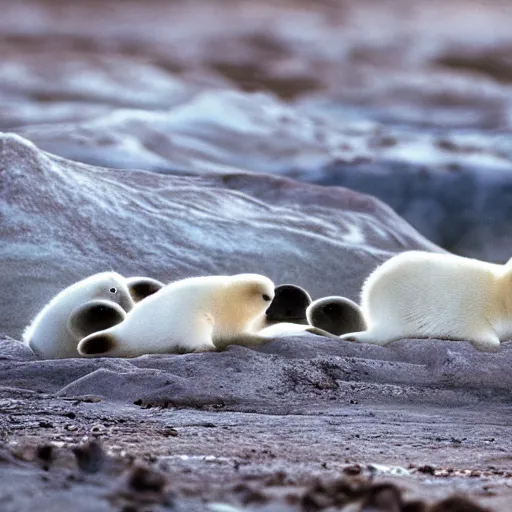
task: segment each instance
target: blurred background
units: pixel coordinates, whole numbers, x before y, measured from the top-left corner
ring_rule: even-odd
[[[4,1],[0,1],[0,130],[21,134],[49,152],[84,162],[123,169],[137,168],[166,173],[210,173],[240,170],[277,174],[319,184],[346,186],[379,197],[431,240],[452,252],[500,262],[512,255],[510,222],[512,215],[512,9],[511,1],[443,0],[213,0],[179,1],[147,0]]]

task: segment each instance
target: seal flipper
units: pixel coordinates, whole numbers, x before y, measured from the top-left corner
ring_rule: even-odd
[[[126,280],[129,291],[133,299],[136,303],[155,293],[165,286],[163,283],[155,279],[150,278],[146,277],[131,277]]]
[[[78,345],[78,351],[81,356],[88,357],[115,357],[115,355],[109,354],[115,349],[117,344],[113,336],[107,333],[103,333],[99,333],[93,334],[82,340]]]
[[[126,314],[122,307],[112,301],[97,299],[85,303],[75,308],[69,316],[67,325],[68,329],[75,339],[80,340],[93,333],[102,331],[120,323],[125,319]]]

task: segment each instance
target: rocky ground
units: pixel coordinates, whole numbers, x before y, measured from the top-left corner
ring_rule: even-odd
[[[383,349],[310,336],[276,340],[257,350],[232,347],[223,353],[114,360],[40,361],[17,341],[31,318],[61,288],[92,273],[111,268],[125,275],[149,275],[164,281],[207,273],[263,272],[277,283],[291,282],[306,287],[314,298],[337,293],[355,299],[368,272],[392,255],[405,249],[447,250],[500,262],[510,257],[511,123],[511,11],[507,1],[437,0],[426,3],[406,0],[272,1],[88,1],[24,0],[0,6],[0,262],[0,502],[2,511],[56,510],[145,512],[158,510],[199,511],[451,511],[509,511],[511,501],[510,374],[511,344],[505,343],[497,354],[481,354],[464,342],[405,340]],[[467,496],[472,502],[441,502],[454,494]]]
[[[358,345],[310,335],[276,340],[256,350],[234,347],[220,353],[178,356],[146,356],[130,360],[80,360],[40,361],[19,342],[6,338],[0,343],[1,370],[0,429],[3,453],[1,466],[3,502],[12,503],[10,510],[30,510],[36,498],[43,511],[55,507],[91,510],[232,510],[212,507],[215,503],[235,505],[237,510],[320,511],[361,501],[355,510],[422,510],[452,496],[465,496],[493,510],[507,510],[511,494],[509,372],[512,345],[505,343],[499,354],[480,353],[464,342],[414,340],[397,342],[390,348]],[[419,500],[426,508],[397,508],[401,500],[407,503]],[[375,499],[378,506],[365,508],[364,501]],[[468,508],[439,508],[444,510],[473,510]]]

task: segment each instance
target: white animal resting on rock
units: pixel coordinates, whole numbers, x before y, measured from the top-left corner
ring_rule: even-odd
[[[124,321],[109,329],[89,335],[78,344],[78,352],[83,356],[133,357],[151,353],[181,353],[211,351],[235,341],[239,335],[250,332],[252,323],[265,312],[274,296],[274,283],[265,276],[254,274],[239,274],[232,276],[211,276],[190,278],[171,283],[163,288],[157,293],[138,303],[126,317]]]
[[[342,339],[363,343],[385,345],[397,339],[412,338],[433,338],[467,340],[476,348],[483,351],[493,351],[499,348],[500,340],[508,340],[512,335],[512,259],[503,265],[489,263],[448,254],[444,254],[410,251],[394,256],[379,267],[367,278],[362,290],[362,310],[368,326],[367,330],[343,335]]]
[[[23,341],[40,357],[47,359],[78,357],[77,344],[84,337],[92,333],[112,326],[124,320],[126,313],[131,310],[135,303],[156,292],[162,287],[163,283],[151,278],[141,277],[126,278],[115,272],[102,272],[88,277],[64,289],[47,303],[24,332]]]

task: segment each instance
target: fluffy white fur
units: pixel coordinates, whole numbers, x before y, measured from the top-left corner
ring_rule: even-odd
[[[129,311],[134,304],[125,278],[116,272],[104,272],[91,276],[68,287],[55,296],[38,314],[33,321],[25,330],[23,334],[23,341],[37,354],[44,359],[78,357],[77,345],[81,338],[81,333],[74,332],[69,322],[71,315],[76,308],[81,308],[85,303],[98,299],[104,299],[118,305],[125,311]]]
[[[270,338],[286,336],[294,336],[306,333],[311,326],[307,325],[290,323],[283,323],[285,322],[271,325],[262,329],[257,332],[258,335],[265,338]]]
[[[362,309],[368,325],[367,331],[345,334],[342,338],[357,342],[385,345],[397,339],[410,338],[432,338],[468,340],[478,349],[484,351],[495,351],[502,341],[512,337],[512,259],[505,265],[498,265],[452,255],[412,251],[399,254],[378,267],[367,279],[362,290]]]
[[[84,356],[133,357],[150,353],[180,353],[210,351],[231,344],[237,336],[250,330],[252,321],[265,311],[274,295],[274,285],[270,279],[257,274],[240,274],[233,276],[210,276],[185,279],[167,285],[158,292],[136,305],[123,322],[109,329],[88,336],[79,343],[78,348],[79,353]]]
[[[259,346],[267,342],[272,339],[284,337],[298,336],[306,334],[313,334],[326,337],[339,339],[339,337],[332,334],[323,329],[307,324],[297,324],[284,322],[271,325],[251,334],[239,337],[232,343],[245,346]]]

